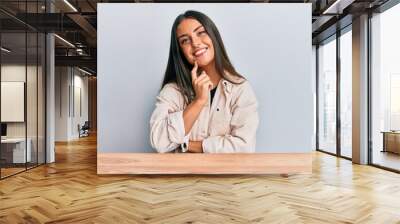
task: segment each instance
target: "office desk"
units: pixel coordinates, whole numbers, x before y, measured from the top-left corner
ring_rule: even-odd
[[[383,134],[383,152],[390,152],[398,154],[400,154],[400,132],[388,131],[386,132],[382,132]]]
[[[1,139],[1,153],[2,159],[5,159],[6,163],[20,163],[31,162],[31,148],[32,142],[30,138],[27,138],[27,143],[26,152],[25,149],[25,138],[8,138],[4,139]]]

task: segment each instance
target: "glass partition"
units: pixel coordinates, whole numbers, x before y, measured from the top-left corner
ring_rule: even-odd
[[[45,1],[1,1],[0,5],[3,9],[14,10],[14,13],[6,14],[0,11],[0,45],[1,49],[0,64],[0,88],[1,92],[0,103],[1,134],[0,155],[0,177],[1,179],[37,166],[37,165],[45,163],[45,61],[46,57],[45,46],[46,43],[45,34],[28,24],[21,21],[15,18],[24,15],[24,13],[41,13],[45,12]],[[38,18],[33,15],[33,19]]]
[[[1,175],[4,177],[26,170],[26,162],[30,162],[31,151],[26,151],[26,100],[26,76],[27,72],[26,59],[26,32],[6,33],[1,33],[1,45],[2,49],[1,56],[1,104],[0,108],[1,114],[2,133],[1,146],[0,145],[2,166]]]

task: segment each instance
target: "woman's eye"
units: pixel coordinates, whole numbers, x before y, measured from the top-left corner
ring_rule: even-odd
[[[189,40],[187,39],[183,39],[182,41],[181,39],[181,44],[185,44],[189,43]]]
[[[200,31],[199,34],[200,35],[206,34],[206,31]]]

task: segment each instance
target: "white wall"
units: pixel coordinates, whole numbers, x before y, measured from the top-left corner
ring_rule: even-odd
[[[68,67],[56,67],[55,70],[55,141],[68,141],[68,118],[69,114],[68,110],[69,106],[68,100],[69,100],[68,90],[70,81],[69,82]]]
[[[75,94],[74,99],[75,101],[73,110],[75,110],[75,113],[72,113],[73,117],[72,121],[71,119],[72,125],[72,134],[73,138],[77,138],[79,134],[77,128],[78,124],[83,125],[85,121],[88,121],[88,77],[86,76],[83,77],[81,73],[77,70],[75,70],[74,81],[73,85],[74,85]],[[78,94],[78,90],[80,90],[80,99],[77,97],[79,93]],[[81,112],[80,112],[78,107],[81,107]],[[79,104],[78,100],[82,101]]]
[[[75,68],[69,67],[56,67],[55,96],[55,141],[67,141],[79,138],[78,128],[78,124],[83,125],[84,122],[88,120],[88,80],[87,76],[83,76],[84,74]],[[79,108],[76,107],[77,104],[82,106],[82,112],[79,114]],[[81,103],[78,102],[79,98],[76,98],[79,94],[77,90],[80,90],[80,96]]]
[[[216,24],[220,32],[229,56],[237,70],[247,78],[254,89],[259,102],[260,125],[257,134],[257,152],[309,152],[313,147],[315,123],[313,117],[314,110],[313,103],[314,88],[311,57],[312,53],[311,38],[311,4],[150,4],[98,4],[98,148],[100,152],[154,152],[149,143],[149,120],[167,63],[172,23],[176,16],[189,9],[198,10],[208,15]]]

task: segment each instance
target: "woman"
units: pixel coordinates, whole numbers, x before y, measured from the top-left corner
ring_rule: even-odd
[[[236,71],[230,61],[226,52],[220,35],[214,23],[205,14],[195,11],[187,11],[177,17],[172,27],[170,49],[168,63],[161,91],[157,98],[156,107],[151,117],[150,124],[150,139],[152,147],[161,153],[168,152],[215,153],[255,152],[256,131],[258,124],[257,100],[253,91],[247,80]]]

